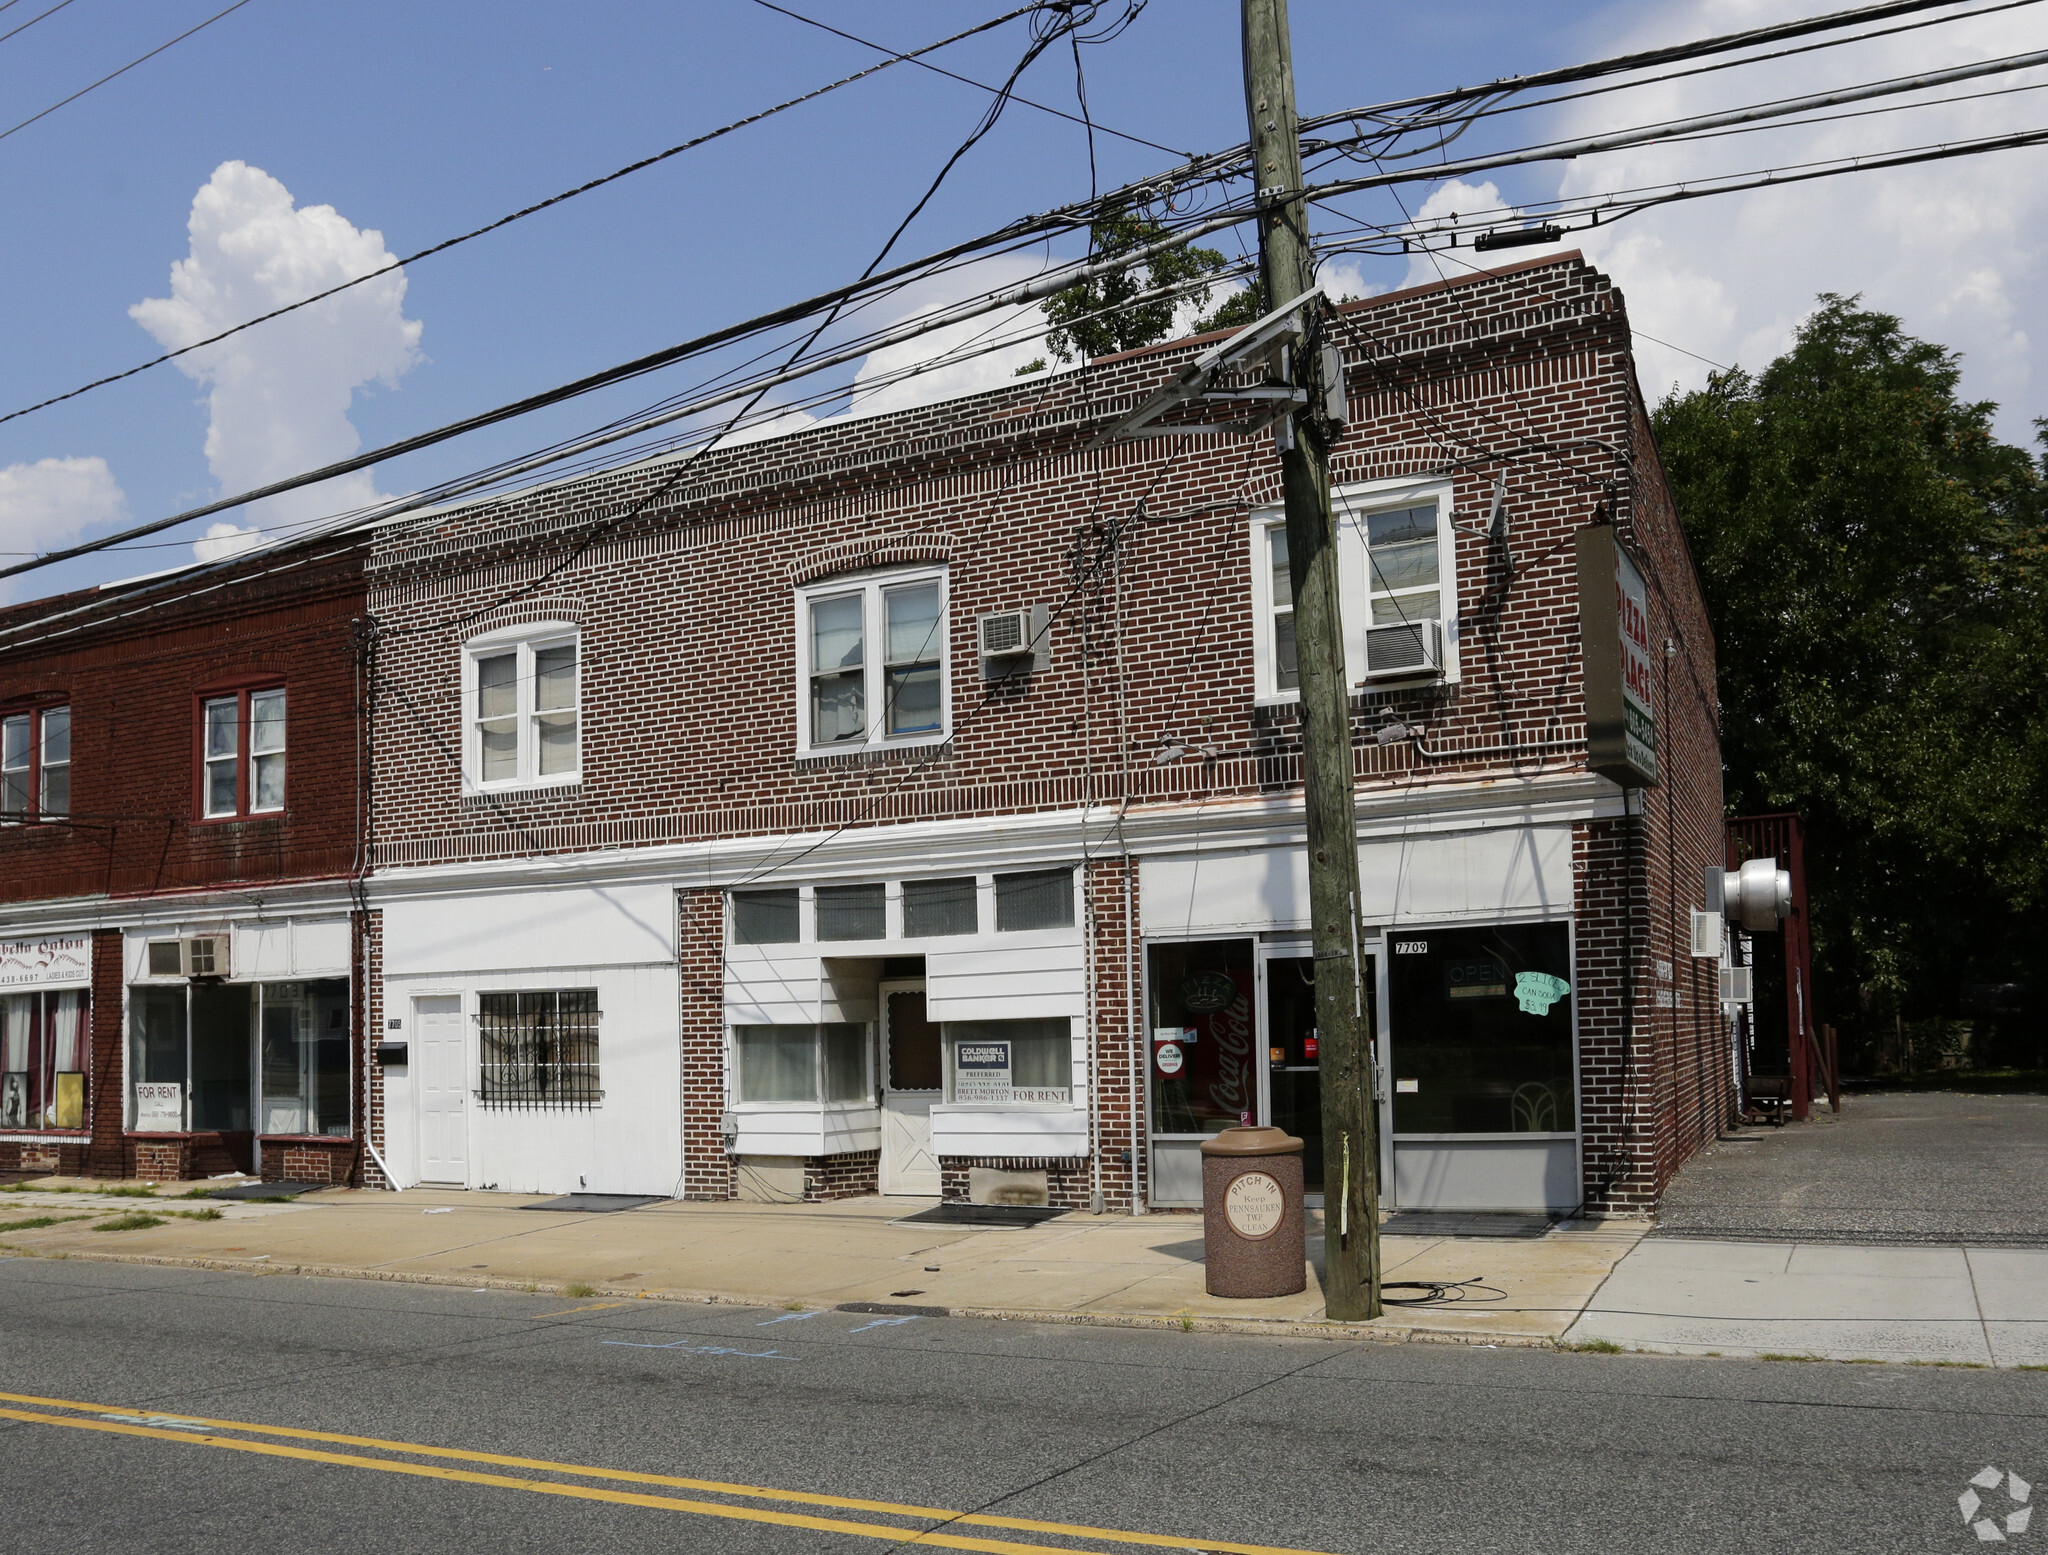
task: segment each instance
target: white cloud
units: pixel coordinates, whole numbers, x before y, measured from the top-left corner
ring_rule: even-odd
[[[2048,235],[2048,152],[2023,149],[1681,203],[1571,238],[1622,286],[1639,329],[1706,357],[1758,370],[1783,349],[1821,291],[1862,295],[1867,306],[1898,314],[1910,332],[1965,352],[1965,393],[2003,402],[2002,435],[2031,442],[2028,424],[2038,410],[2030,337],[2044,329],[2041,265]],[[1985,59],[2039,47],[2038,18],[2019,10],[1907,32],[1895,37],[1591,99],[1558,128],[1568,135],[1687,115]],[[1560,183],[1567,196],[1987,135],[2032,126],[2040,117],[2040,95],[2021,94],[1588,157],[1569,165]],[[1601,54],[1722,32],[1836,7],[1834,0],[1669,0],[1609,13],[1598,43]],[[1703,383],[1708,365],[1648,340],[1639,340],[1638,363],[1646,394]],[[2039,70],[1952,86],[1941,95],[1979,92],[2039,81]]]
[[[207,387],[210,421],[204,452],[225,493],[250,489],[347,457],[362,446],[348,413],[356,390],[374,382],[392,387],[417,360],[421,324],[402,316],[407,282],[400,270],[178,359],[180,370]],[[357,229],[327,204],[296,209],[290,191],[268,173],[237,160],[222,163],[195,197],[188,222],[190,254],[171,266],[170,297],[146,299],[129,313],[167,349],[181,348],[258,315],[390,264],[381,232]],[[377,500],[373,477],[368,470],[251,505],[249,516],[260,526],[317,518]],[[194,548],[204,560],[217,555],[231,525],[218,525]]]
[[[16,463],[0,469],[0,552],[33,553],[59,547],[80,537],[85,530],[122,518],[127,511],[125,495],[102,457],[47,458],[31,463]]]
[[[245,528],[226,522],[217,522],[209,526],[205,536],[194,543],[193,548],[196,557],[202,563],[220,560],[255,549],[263,543],[263,535],[256,526]]]
[[[868,354],[855,374],[852,414],[865,416],[890,412],[993,389],[1011,381],[1021,367],[1046,356],[1043,311],[1036,304],[998,310]],[[1041,263],[1018,256],[1005,256],[962,267],[937,281],[900,292],[897,320],[996,288],[1014,285],[1040,273]],[[934,362],[955,352],[974,351],[998,341],[1009,341],[998,349],[939,366],[895,383],[877,384],[878,380],[921,363]]]

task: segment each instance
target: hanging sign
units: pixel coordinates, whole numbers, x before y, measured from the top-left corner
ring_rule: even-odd
[[[1659,767],[1648,593],[1643,575],[1609,524],[1579,529],[1576,540],[1579,599],[1589,768],[1628,788],[1657,784]]]
[[[48,936],[32,939],[0,940],[0,987],[87,987],[91,981],[91,943],[88,934]]]

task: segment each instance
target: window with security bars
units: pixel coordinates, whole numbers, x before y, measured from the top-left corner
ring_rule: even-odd
[[[479,995],[480,1070],[479,1099],[485,1106],[537,1109],[594,1108],[602,1099],[599,1075],[599,1012],[595,990],[486,992]]]

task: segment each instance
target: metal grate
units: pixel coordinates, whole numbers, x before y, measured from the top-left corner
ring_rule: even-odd
[[[483,1105],[511,1109],[585,1109],[595,1107],[603,1097],[599,1084],[599,1012],[595,990],[484,993],[479,995],[480,1075],[479,1099]]]

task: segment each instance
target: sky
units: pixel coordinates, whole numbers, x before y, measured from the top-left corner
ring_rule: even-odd
[[[1,8],[0,133],[0,415],[126,368],[875,62],[881,56],[747,0],[312,4],[251,0],[172,48],[19,130],[7,128],[216,14],[223,0],[18,0]],[[864,269],[990,101],[980,89],[901,65],[538,215],[169,364],[0,426],[0,552],[37,553],[186,509],[452,420],[847,281]],[[1820,292],[1855,294],[1964,356],[1964,392],[1999,404],[2000,434],[2027,443],[2047,404],[2034,370],[2048,220],[2048,150],[2033,149],[1697,201],[1566,237],[1624,288],[1647,394],[1698,388],[1717,365],[1759,369],[1786,347]],[[1081,51],[1095,147],[1079,125],[1019,102],[962,161],[895,250],[913,256],[1243,139],[1238,7],[1229,0],[1153,0],[1121,38]],[[1615,6],[1501,0],[1402,8],[1291,0],[1298,100],[1309,115],[1831,9],[1842,0],[1638,0]],[[2036,126],[2048,97],[2045,68],[1925,93],[2002,95],[1405,186],[1343,202],[1365,220],[1461,212]],[[704,370],[684,366],[332,482],[0,583],[0,600],[28,598],[230,554],[285,526],[407,492],[596,426],[692,385]],[[2048,5],[2016,5],[1981,19],[1509,115],[1467,138],[1487,148],[1611,129],[2048,47]],[[888,348],[861,364],[839,413],[870,413],[1002,381],[1042,351],[1032,341],[905,383],[889,375],[973,329],[936,342]],[[920,46],[1008,8],[911,0],[794,0],[791,8],[898,48]],[[1324,280],[1352,296],[1464,273],[1476,255],[1333,260]],[[960,74],[999,81],[1024,46],[1021,22],[933,56]],[[1023,78],[1023,94],[1070,113],[1077,107],[1074,57],[1055,49]],[[1046,251],[975,266],[958,286],[1014,282],[1046,261]],[[948,299],[930,287],[898,298],[884,314]]]

